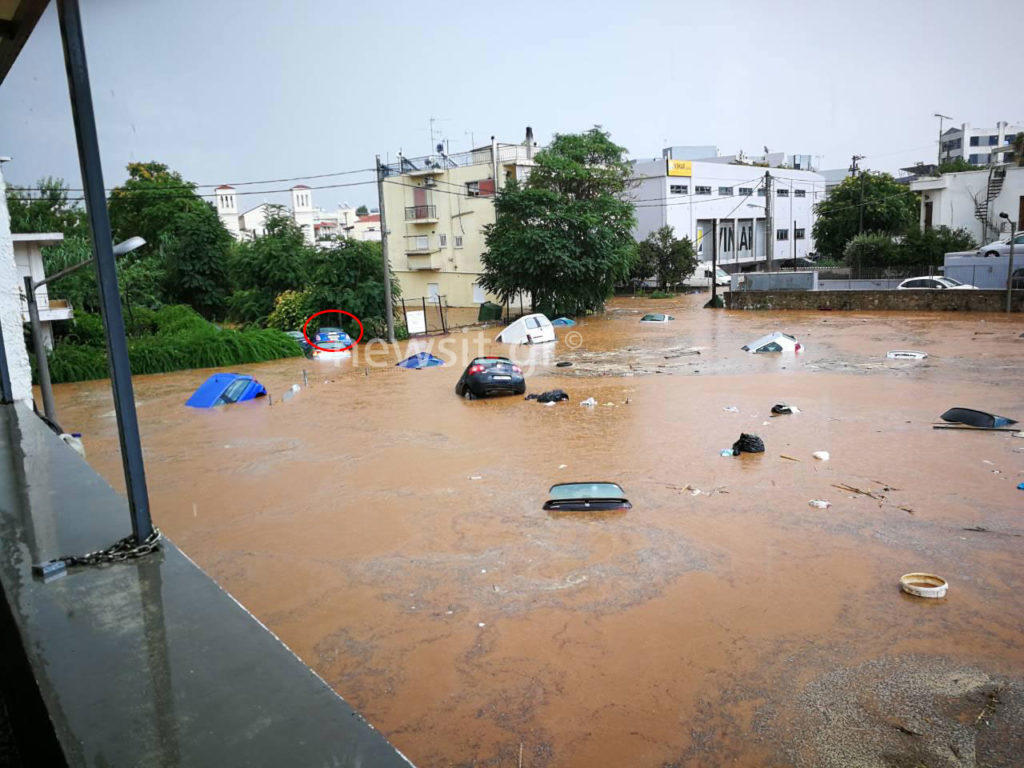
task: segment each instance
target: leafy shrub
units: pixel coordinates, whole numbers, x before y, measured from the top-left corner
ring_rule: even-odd
[[[274,309],[267,319],[267,326],[273,328],[285,331],[298,329],[302,327],[306,319],[311,313],[309,306],[309,296],[308,291],[298,291],[290,290],[283,292],[276,297]]]

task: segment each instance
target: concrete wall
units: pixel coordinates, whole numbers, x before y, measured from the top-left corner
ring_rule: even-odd
[[[729,292],[725,294],[725,304],[727,309],[769,310],[821,310],[941,311],[1005,312],[1006,291],[983,291],[937,290],[931,291],[820,291]],[[1015,291],[1013,299],[1013,311],[1024,311],[1024,291]]]
[[[814,271],[787,271],[785,272],[758,272],[734,274],[731,277],[731,291],[818,291],[818,273]]]
[[[10,230],[10,222],[5,193],[6,188],[0,163],[0,323],[3,329],[3,335],[14,400],[30,403],[32,398],[31,381],[31,373],[27,351],[24,342],[19,292],[21,288],[21,282],[15,260]]]

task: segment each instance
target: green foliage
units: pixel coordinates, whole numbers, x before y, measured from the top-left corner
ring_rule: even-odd
[[[276,297],[287,290],[301,291],[306,287],[309,276],[309,263],[317,250],[306,245],[302,231],[280,207],[274,207],[268,212],[265,235],[236,245],[231,261],[231,278],[235,291],[228,303],[228,314],[233,319],[245,322],[264,322],[273,310]]]
[[[327,309],[343,309],[356,315],[364,324],[366,337],[379,336],[386,324],[382,249],[380,242],[364,241],[344,238],[332,243],[330,248],[317,249],[310,260],[310,278],[308,291],[308,307],[310,314]],[[359,333],[358,324],[343,315],[326,315],[321,317],[324,325],[339,325],[355,339]],[[393,299],[397,300],[400,294],[398,283],[392,278],[391,290]]]
[[[860,269],[882,269],[886,268],[942,266],[945,253],[977,249],[977,243],[966,229],[952,229],[945,227],[922,230],[915,225],[900,239],[884,233],[865,233],[854,237],[847,246],[844,253],[844,260],[847,265]]]
[[[646,297],[653,299],[665,299],[674,298],[676,295],[670,292],[660,291],[653,291]]]
[[[979,244],[965,228],[952,229],[944,226],[922,230],[918,226],[914,226],[907,233],[899,245],[899,258],[902,263],[920,265],[940,266],[944,264],[944,255],[949,252],[970,251],[977,249]]]
[[[284,331],[301,329],[306,319],[312,312],[310,308],[310,297],[308,291],[298,291],[291,290],[283,292],[276,297],[274,309],[267,319],[267,326],[273,328]]]
[[[511,179],[495,198],[496,222],[485,227],[487,251],[482,255],[484,271],[478,283],[504,301],[524,292],[531,294],[534,308],[550,313],[578,314],[601,307],[615,285],[627,279],[637,251],[630,232],[635,224],[633,206],[622,198],[631,185],[631,167],[624,157],[625,149],[611,142],[608,134],[596,128],[581,134],[556,135],[550,146],[537,154],[534,167],[525,185]]]
[[[664,226],[649,234],[637,247],[637,259],[653,263],[661,289],[676,285],[694,273],[697,266],[696,252],[689,238],[675,239],[672,226]]]
[[[168,306],[152,314],[154,333],[129,338],[129,356],[133,374],[147,374],[194,368],[223,367],[301,355],[301,351],[292,339],[277,330],[251,330],[241,331],[218,329],[187,306]],[[76,325],[82,328],[80,343],[72,343],[71,337],[57,344],[50,356],[51,376],[56,383],[101,378],[108,376],[105,345],[95,343],[95,332],[99,319],[84,315],[76,318]]]
[[[172,222],[172,231],[161,249],[165,260],[166,277],[164,283],[164,294],[168,301],[189,304],[206,317],[223,317],[229,292],[228,259],[234,240],[224,227],[211,205],[204,205],[194,210],[178,214]]]
[[[872,232],[855,235],[850,241],[843,252],[846,263],[859,269],[880,268],[894,264],[898,257],[898,248],[893,236],[886,233]]]
[[[105,343],[105,334],[101,316],[84,312],[77,312],[70,323],[68,331],[64,339],[66,343],[87,346],[103,347]]]
[[[134,236],[142,236],[148,244],[134,254],[139,256],[155,252],[161,243],[173,233],[180,213],[196,212],[211,207],[196,194],[196,185],[183,179],[180,175],[161,163],[149,162],[145,163],[130,163],[127,167],[129,177],[122,185],[113,189],[107,202],[115,242]]]
[[[359,205],[356,210],[356,216],[364,216],[369,215],[369,211],[366,205]]]
[[[939,165],[937,171],[939,175],[950,173],[965,172],[975,171],[979,170],[978,166],[973,165],[963,158],[959,157],[947,161]]]
[[[38,179],[34,189],[11,186],[7,188],[6,195],[10,217],[11,233],[38,233],[61,232],[68,238],[73,237],[88,238],[89,232],[85,210],[68,200],[68,190],[62,179],[49,177]]]
[[[1017,166],[1024,167],[1024,132],[1018,132],[1015,136],[1012,143],[1014,147],[1014,152]]]
[[[865,172],[859,176],[848,178],[832,190],[828,197],[816,206],[817,218],[813,228],[813,234],[819,253],[826,258],[836,259],[842,257],[848,244],[860,230],[861,210],[863,206],[863,231],[899,235],[904,234],[918,217],[918,205],[914,193],[905,185],[900,184],[888,173]]]
[[[68,300],[76,311],[83,310],[90,312],[99,312],[99,298],[95,268],[91,263],[49,284],[48,291],[49,295],[55,298]],[[59,271],[76,265],[91,258],[93,254],[91,241],[87,235],[76,234],[66,238],[59,244],[43,248],[44,269],[47,275],[53,275]]]

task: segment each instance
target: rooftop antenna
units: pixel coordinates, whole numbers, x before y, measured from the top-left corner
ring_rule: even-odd
[[[431,146],[435,146],[436,142],[435,135],[435,123],[442,122],[450,120],[449,118],[437,118],[433,116],[429,117],[430,134],[430,138]]]

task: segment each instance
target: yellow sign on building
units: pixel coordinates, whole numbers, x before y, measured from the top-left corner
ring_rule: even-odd
[[[692,177],[692,161],[675,160],[670,158],[667,161],[667,176],[675,176]]]

